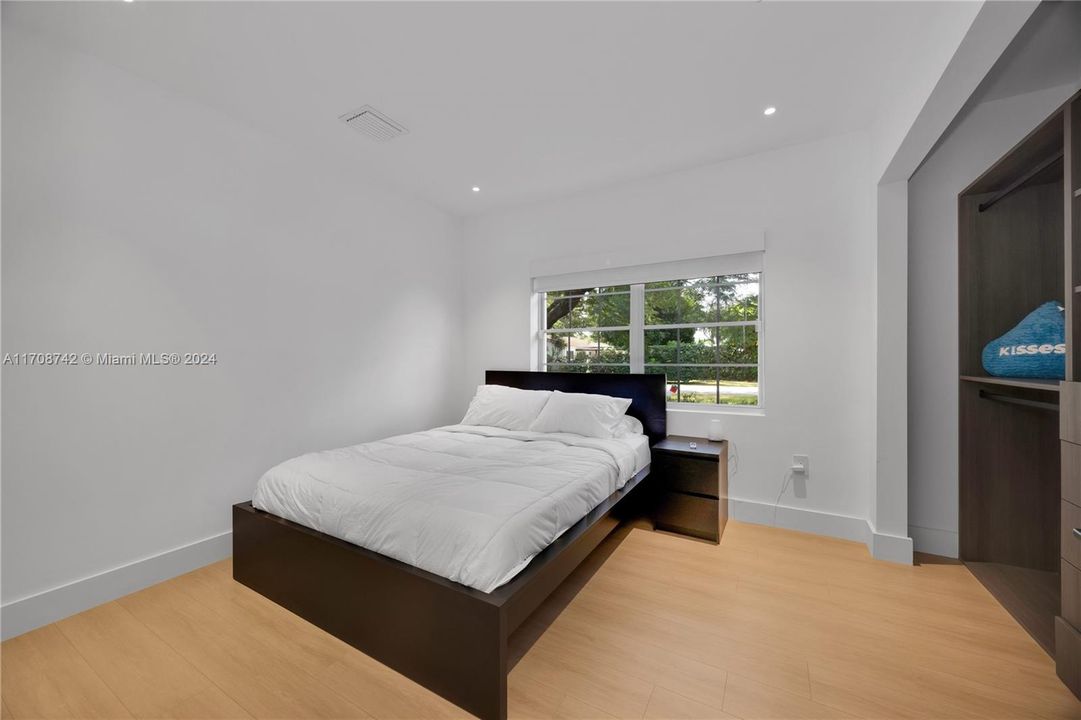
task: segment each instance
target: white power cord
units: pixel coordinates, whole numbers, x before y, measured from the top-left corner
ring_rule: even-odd
[[[775,502],[772,522],[772,526],[776,527],[776,522],[779,503],[790,482],[797,471],[796,468],[801,466],[793,466],[786,475],[780,491]]]

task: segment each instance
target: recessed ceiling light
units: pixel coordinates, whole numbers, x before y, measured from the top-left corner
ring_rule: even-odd
[[[771,106],[764,109],[763,114],[766,116],[770,116],[776,113],[776,107]]]
[[[476,193],[480,192],[480,187],[478,186],[473,186],[472,189],[473,192]]]

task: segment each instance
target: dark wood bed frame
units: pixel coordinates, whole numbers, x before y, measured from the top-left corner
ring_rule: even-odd
[[[484,720],[504,720],[507,716],[508,637],[619,524],[634,497],[641,497],[648,466],[543,550],[514,579],[490,593],[484,593],[254,508],[249,501],[233,506],[233,577],[238,581]],[[652,445],[666,436],[664,375],[621,375],[488,371],[485,382],[521,388],[612,395],[633,400],[628,413],[641,421]]]

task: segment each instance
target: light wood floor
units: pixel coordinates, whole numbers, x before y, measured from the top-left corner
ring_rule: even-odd
[[[626,529],[608,541],[525,627],[514,643],[519,651],[535,638],[510,675],[510,714],[522,718],[1081,718],[1081,706],[1057,680],[1052,661],[960,564],[929,564],[907,567],[872,561],[862,545],[731,522],[720,547],[640,529]],[[3,718],[61,717],[142,718],[439,718],[464,716],[458,709],[231,580],[229,562],[221,562],[5,642],[1,652]]]

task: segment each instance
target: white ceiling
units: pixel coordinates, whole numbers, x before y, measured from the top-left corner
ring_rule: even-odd
[[[358,174],[415,195],[456,214],[467,215],[815,139],[871,125],[889,105],[891,89],[906,82],[913,61],[937,51],[943,37],[959,38],[974,13],[962,3],[924,2],[846,3],[437,3],[133,2],[3,3],[3,21],[24,24],[260,128],[303,149],[350,163]],[[409,128],[409,134],[381,145],[340,124],[338,115],[369,103]],[[779,108],[772,118],[761,113],[768,104]]]

